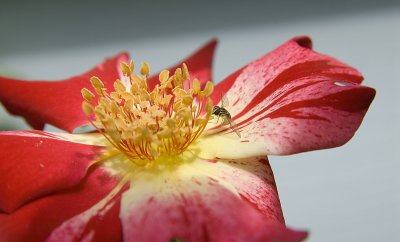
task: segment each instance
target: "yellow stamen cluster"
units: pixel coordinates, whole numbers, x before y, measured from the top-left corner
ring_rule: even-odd
[[[111,144],[137,164],[144,164],[148,163],[139,160],[153,160],[162,155],[175,155],[183,152],[198,138],[205,128],[212,113],[213,105],[210,96],[213,90],[213,84],[209,81],[201,91],[199,80],[195,79],[191,81],[187,67],[184,63],[181,68],[177,68],[171,77],[168,70],[162,71],[159,75],[159,82],[151,91],[148,84],[150,69],[148,63],[142,63],[140,71],[141,75],[134,74],[134,65],[132,61],[128,63],[121,63],[121,69],[124,77],[114,82],[114,91],[108,93],[102,81],[97,77],[92,77],[90,81],[98,97],[86,88],[82,89],[82,94],[85,100],[81,106],[90,120],[95,117],[96,121],[91,121],[92,125],[109,140]]]

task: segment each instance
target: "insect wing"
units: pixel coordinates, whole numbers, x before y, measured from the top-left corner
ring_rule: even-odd
[[[237,134],[240,139],[241,137],[240,132],[238,131],[236,123],[232,120],[228,118],[225,119],[228,120],[229,123],[232,130]]]
[[[229,106],[229,102],[228,99],[225,94],[221,97],[221,107],[228,107]]]

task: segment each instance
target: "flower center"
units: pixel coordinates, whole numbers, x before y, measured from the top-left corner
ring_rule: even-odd
[[[143,164],[143,162],[135,162],[135,160],[152,160],[165,155],[176,155],[183,152],[198,138],[205,128],[212,113],[213,105],[210,96],[213,90],[213,85],[209,80],[202,91],[198,79],[191,80],[187,66],[183,63],[182,68],[177,68],[171,77],[168,70],[163,70],[159,75],[159,82],[151,91],[148,84],[149,65],[143,61],[140,71],[141,75],[134,74],[134,66],[133,61],[129,63],[121,63],[122,79],[114,81],[114,91],[108,92],[103,83],[98,77],[92,77],[90,81],[98,97],[86,88],[82,88],[82,94],[85,100],[82,104],[82,108],[93,126],[117,149],[134,162]]]

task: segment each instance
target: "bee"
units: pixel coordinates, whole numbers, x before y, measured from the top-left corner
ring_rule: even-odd
[[[240,133],[237,129],[237,126],[235,122],[232,120],[231,115],[229,112],[225,107],[229,106],[229,102],[226,96],[227,95],[223,95],[221,99],[221,107],[219,106],[214,106],[213,109],[212,115],[218,116],[217,123],[221,117],[223,121],[222,122],[223,125],[227,125],[229,124],[231,129],[237,134],[240,139],[241,137]]]

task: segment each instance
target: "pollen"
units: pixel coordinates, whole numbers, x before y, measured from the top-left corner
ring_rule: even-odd
[[[134,73],[134,64],[131,60],[130,63],[121,63],[120,67],[123,74],[120,80],[114,80],[113,90],[109,91],[98,77],[92,77],[90,80],[96,94],[85,88],[82,89],[83,102],[81,107],[91,123],[112,145],[136,164],[147,164],[143,160],[151,162],[161,156],[170,155],[178,155],[184,152],[203,132],[211,116],[213,105],[210,96],[213,90],[212,82],[207,82],[203,90],[198,79],[191,80],[188,68],[185,63],[172,74],[167,70],[160,71],[159,81],[151,91],[149,87],[148,80],[150,72],[149,63],[143,62],[140,69],[140,75]]]

